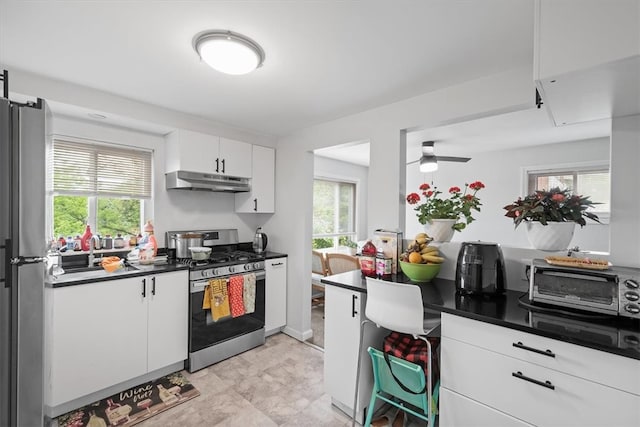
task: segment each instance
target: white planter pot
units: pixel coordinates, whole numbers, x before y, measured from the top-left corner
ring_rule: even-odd
[[[576,222],[548,222],[546,226],[536,221],[532,222],[525,222],[527,232],[527,236],[530,243],[535,249],[547,251],[563,251],[568,249],[574,233]]]
[[[456,221],[457,220],[449,219],[434,219],[426,224],[425,225],[425,233],[430,237],[432,237],[434,242],[450,242],[455,232],[456,231],[452,228]]]

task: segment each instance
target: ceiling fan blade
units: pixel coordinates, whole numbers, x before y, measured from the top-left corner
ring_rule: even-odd
[[[439,156],[436,156],[438,161],[460,162],[467,162],[472,158],[462,157],[440,156]]]
[[[420,159],[415,160],[410,162],[405,163],[408,165],[412,164],[419,163]]]

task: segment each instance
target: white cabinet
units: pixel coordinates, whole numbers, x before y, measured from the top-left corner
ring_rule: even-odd
[[[555,124],[560,125],[636,114],[640,113],[640,39],[640,2],[633,0],[606,1],[598,0],[536,0],[534,35],[534,79]]]
[[[358,348],[360,337],[360,325],[364,317],[366,294],[345,289],[331,285],[325,285],[325,305],[324,372],[325,390],[331,397],[334,404],[349,414],[352,414],[356,381]],[[366,324],[361,356],[361,373],[358,388],[358,396],[356,418],[358,422],[363,423],[365,415],[365,411],[370,399],[373,384],[372,369],[370,358],[366,350],[368,346],[381,347],[386,330],[377,328],[371,324]]]
[[[189,312],[188,274],[185,270],[154,275],[147,278],[148,329],[148,363],[147,370],[151,372],[187,358]]]
[[[591,426],[611,425],[628,426],[640,425],[640,384],[638,380],[640,361],[473,320],[447,314],[442,315],[441,375],[440,426],[466,425],[467,417],[460,414],[471,406],[480,419],[490,420],[501,415],[506,420],[516,419],[534,425]],[[471,403],[458,396],[470,399]]]
[[[287,294],[287,257],[266,260],[265,265],[265,330],[267,336],[280,331],[286,324]]]
[[[231,176],[251,178],[251,162],[252,148],[251,144],[211,135],[181,129],[170,133],[166,137],[166,172],[179,170],[215,174],[222,174]]]
[[[244,142],[229,139],[221,137],[219,147],[219,166],[218,173],[230,176],[252,178],[252,145]]]
[[[45,392],[45,404],[52,408],[155,370],[186,359],[187,355],[188,309],[188,271],[179,271],[148,276],[138,277],[56,288],[46,288],[51,305],[49,319],[45,327],[48,359]]]
[[[481,404],[464,396],[441,387],[440,390],[440,402],[444,401],[448,403],[439,405],[439,422],[441,426],[490,427],[523,427],[531,425],[508,415]]]
[[[236,193],[235,200],[236,212],[243,213],[271,213],[275,212],[275,150],[271,148],[254,145],[253,149],[251,191],[244,193]]]

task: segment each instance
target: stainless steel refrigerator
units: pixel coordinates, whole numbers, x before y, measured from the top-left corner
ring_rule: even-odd
[[[38,426],[43,424],[43,379],[44,281],[46,265],[45,180],[46,164],[45,129],[46,105],[40,99],[36,104],[23,105],[6,100],[7,93],[4,98],[0,98],[0,426]]]

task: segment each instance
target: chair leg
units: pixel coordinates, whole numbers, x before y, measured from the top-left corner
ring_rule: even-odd
[[[374,385],[367,413],[367,416],[364,424],[363,427],[370,427],[372,421],[374,410],[375,403],[377,396],[377,391],[375,385]],[[393,422],[393,420],[390,421]]]

